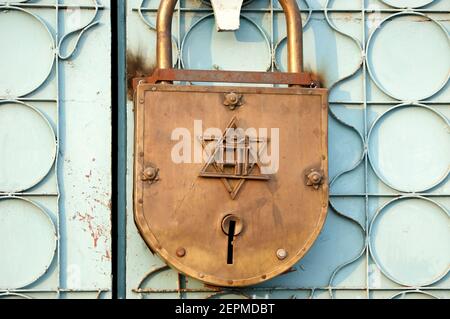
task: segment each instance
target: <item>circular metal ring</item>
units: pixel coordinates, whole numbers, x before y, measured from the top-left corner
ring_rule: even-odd
[[[394,8],[407,9],[415,9],[419,8],[424,7],[434,2],[434,0],[422,0],[422,3],[420,3],[416,5],[410,6],[406,4],[404,5],[399,5],[395,3],[392,3],[392,0],[380,0],[380,1],[389,6]],[[396,1],[399,2],[398,0]],[[404,0],[403,1],[404,3]]]
[[[408,295],[417,294],[422,295],[427,298],[432,299],[440,299],[431,293],[419,290],[409,290],[407,291],[403,291],[398,293],[391,297],[389,298],[392,299],[397,299],[404,298],[404,296]],[[399,297],[401,298],[398,298]]]
[[[0,111],[3,106],[7,104],[24,106],[37,114],[43,122],[43,124],[47,127],[52,139],[52,149],[49,151],[51,152],[49,160],[45,168],[43,168],[42,173],[38,175],[30,181],[19,187],[15,187],[14,189],[2,189],[0,184],[0,191],[8,193],[18,192],[22,192],[32,188],[41,182],[49,173],[55,162],[57,154],[57,139],[55,133],[51,124],[44,114],[35,107],[29,104],[19,101],[15,101],[5,100],[0,102]]]
[[[392,92],[384,86],[382,84],[376,75],[374,68],[371,63],[371,49],[373,45],[375,36],[379,33],[383,25],[400,17],[411,16],[421,17],[429,20],[442,31],[446,38],[450,48],[450,37],[447,32],[444,26],[437,21],[424,14],[416,12],[401,12],[392,15],[386,18],[380,22],[379,26],[376,30],[371,33],[367,41],[367,49],[366,60],[367,68],[369,75],[372,80],[381,91],[390,97],[399,100],[405,100],[405,99]],[[416,100],[424,100],[433,96],[444,88],[448,82],[450,78],[450,69],[445,79],[437,88],[425,94],[423,94],[417,97]]]
[[[51,75],[56,58],[55,42],[52,33],[45,23],[41,18],[34,14],[26,10],[21,8],[7,5],[9,6],[0,6],[0,14],[6,14],[10,11],[20,12],[30,17],[42,27],[48,35],[48,40],[50,44],[49,52],[52,52],[52,54],[49,58],[48,64],[48,68],[44,75],[40,77],[38,83],[32,83],[24,92],[20,90],[11,94],[6,92],[3,98],[15,98],[24,96],[28,95],[32,93],[42,86]],[[22,79],[26,79],[25,75],[21,74]],[[7,43],[1,44],[7,48]],[[3,92],[0,92],[0,97],[2,97]],[[24,86],[22,84],[21,88],[23,91]],[[36,32],[36,30],[32,30],[31,33]],[[38,61],[31,61],[32,63],[36,63]],[[20,71],[17,72],[20,74]]]
[[[49,254],[49,258],[46,262],[41,265],[43,269],[35,274],[33,278],[25,280],[19,284],[13,286],[7,287],[0,287],[0,289],[8,289],[6,290],[20,289],[28,286],[36,282],[46,274],[55,257],[58,245],[58,237],[56,227],[51,217],[41,206],[34,202],[28,199],[22,197],[10,196],[5,197],[0,197],[0,203],[10,200],[11,201],[21,201],[26,203],[37,209],[37,212],[43,215],[47,224],[47,225],[51,231],[52,239],[52,243],[50,247],[48,247]],[[0,210],[0,216],[2,213]]]
[[[388,202],[378,209],[375,214],[370,224],[368,234],[369,238],[368,243],[368,247],[370,255],[374,261],[377,266],[387,278],[396,283],[403,286],[416,286],[395,277],[389,270],[385,268],[375,252],[375,248],[372,242],[375,225],[378,221],[383,213],[390,213],[385,211],[388,207],[396,203],[411,200],[422,200],[426,202],[430,203],[435,206],[438,210],[444,214],[449,218],[450,216],[444,207],[439,204],[431,199],[420,196],[402,196],[394,199]],[[419,286],[424,287],[429,286],[437,282],[443,278],[449,273],[450,267],[447,267],[441,274],[435,275],[432,279],[421,282]]]
[[[445,116],[436,110],[425,105],[416,103],[417,104],[413,104],[405,103],[396,106],[390,109],[381,115],[375,120],[370,129],[368,135],[367,141],[368,155],[368,159],[371,166],[373,170],[379,179],[385,184],[391,188],[397,191],[402,192],[411,192],[411,193],[427,191],[439,185],[449,176],[450,172],[450,168],[438,179],[434,181],[428,185],[424,187],[412,189],[406,189],[395,185],[384,177],[382,173],[375,163],[375,159],[371,152],[372,150],[371,140],[375,130],[380,122],[393,112],[403,108],[412,107],[419,107],[429,111],[436,115],[445,122],[450,129],[450,125],[448,121]]]

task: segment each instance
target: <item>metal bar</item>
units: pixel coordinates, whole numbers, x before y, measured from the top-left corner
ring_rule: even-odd
[[[0,293],[56,293],[60,292],[67,293],[92,293],[105,292],[109,292],[112,290],[108,289],[19,289],[1,290],[0,288]]]
[[[127,112],[126,63],[126,48],[127,44],[126,37],[126,1],[117,1],[116,5],[112,1],[111,5],[115,5],[117,9],[117,15],[119,20],[117,24],[118,42],[117,57],[120,62],[118,65],[118,91],[117,124],[118,128],[117,133],[118,146],[117,159],[117,218],[117,252],[116,250],[117,258],[117,274],[113,280],[116,280],[117,288],[117,296],[121,299],[126,299],[126,273],[127,265],[126,261],[127,247],[126,243],[127,239],[126,233],[127,203],[127,116]]]
[[[369,196],[367,195],[369,191],[368,178],[368,172],[369,166],[367,152],[365,152],[364,157],[364,194],[365,192],[364,201],[364,210],[365,220],[364,229],[366,240],[368,240],[369,236],[369,225],[370,221],[369,212]],[[369,130],[367,120],[368,119],[367,108],[368,108],[367,101],[368,92],[367,87],[367,69],[366,60],[364,59],[362,63],[362,70],[363,74],[362,77],[363,87],[362,92],[364,104],[363,103],[364,115],[364,144],[367,145],[368,135]],[[370,300],[370,256],[369,249],[366,248],[364,254],[365,268],[366,294],[366,298]],[[367,50],[366,31],[366,21],[365,0],[361,0],[362,37],[362,49],[365,55]]]
[[[270,177],[265,175],[241,175],[243,174],[235,175],[231,174],[229,175],[223,174],[207,173],[203,173],[202,172],[201,177],[210,178],[222,178],[224,177],[228,179],[235,179],[240,180],[244,179],[257,180],[270,180]],[[236,167],[237,173],[240,173],[242,167],[239,163]]]
[[[420,103],[430,105],[449,105],[450,101],[423,101],[425,102],[420,101],[416,102],[408,101],[375,101],[377,100],[371,101],[352,101],[344,100],[338,101],[340,100],[331,101],[330,99],[329,104],[341,104],[356,105],[360,105],[362,106],[366,104],[369,105],[387,105],[396,106],[400,104],[410,103],[414,104]]]
[[[63,276],[64,276],[61,270],[63,262],[62,260],[61,235],[61,202],[63,201],[61,191],[61,180],[62,176],[59,173],[60,161],[59,163],[61,147],[60,143],[58,141],[57,150],[57,156],[55,160],[55,173],[57,182],[56,185],[58,195],[56,200],[57,204],[56,222],[58,242],[57,243],[57,269],[56,269],[58,284],[57,298],[61,299],[61,293],[60,289],[64,281]],[[55,89],[56,103],[56,122],[57,140],[60,141],[61,131],[62,129],[60,125],[61,108],[60,93],[61,81],[60,70],[60,56],[59,53],[55,55],[55,77],[56,85]],[[59,0],[55,0],[55,12],[54,10],[56,26],[55,33],[56,44],[58,44],[60,40],[60,19],[59,15],[60,13]],[[58,53],[60,49],[58,45]]]
[[[60,194],[56,193],[32,193],[28,192],[20,193],[8,193],[0,192],[0,197],[32,197],[30,196],[37,197],[41,196],[43,197],[47,196],[54,197],[58,196]]]
[[[363,12],[368,13],[387,13],[385,14],[404,12],[409,12],[412,10],[404,9],[393,9],[381,8],[376,10],[369,8],[363,9]],[[198,13],[208,13],[212,12],[212,8],[180,8],[181,12]],[[241,12],[246,13],[270,13],[270,8],[242,8]],[[361,13],[361,9],[333,9],[331,8],[326,10],[327,12],[332,13]],[[449,13],[450,10],[428,9],[414,9],[414,12],[425,13]],[[137,12],[137,11],[153,13],[157,12],[159,8],[134,8],[131,10]],[[326,9],[322,8],[315,8],[308,11],[315,13],[324,13]],[[283,13],[283,9],[274,8],[273,11],[275,13]]]
[[[171,43],[172,35],[172,19],[175,7],[175,6],[179,0],[167,0],[160,2],[160,6],[158,11],[157,22],[157,67],[161,69],[168,69],[172,68],[172,41]]]
[[[294,72],[299,73],[303,72],[303,31],[301,14],[298,6],[296,0],[279,0],[279,2],[285,12],[286,20],[288,48],[288,72]]]
[[[270,72],[243,72],[223,71],[201,70],[186,70],[164,69],[157,69],[151,77],[134,79],[134,84],[135,88],[143,80],[148,83],[156,83],[160,81],[177,81],[200,82],[211,82],[246,83],[277,84],[285,84],[307,86],[316,85],[309,73],[292,73]]]
[[[0,7],[13,7],[37,9],[57,9],[55,8],[64,9],[73,9],[94,10],[101,10],[105,9],[105,6],[101,5],[96,6],[82,5],[78,5],[56,4],[53,5],[51,4],[27,3],[16,3],[0,2]]]
[[[340,290],[351,291],[365,291],[368,287],[266,287],[253,287],[247,290],[256,291],[299,291],[312,290],[327,291],[332,290],[336,291]],[[179,291],[176,289],[133,289],[132,291],[136,293],[146,294],[169,293],[180,293],[178,292],[187,293],[223,293],[225,292],[236,293],[236,290],[219,289],[202,288],[192,289],[186,288]],[[408,291],[412,290],[425,291],[444,291],[450,289],[447,287],[389,287],[383,288],[375,287],[371,287],[370,290],[381,291]]]
[[[446,197],[450,196],[448,194],[428,193],[399,193],[395,194],[383,193],[362,193],[354,194],[348,193],[350,194],[330,194],[330,197],[366,197],[364,196],[373,197],[387,197],[391,198],[407,196],[414,197]]]
[[[29,102],[51,102],[56,103],[57,101],[57,99],[53,98],[17,98],[16,101]]]

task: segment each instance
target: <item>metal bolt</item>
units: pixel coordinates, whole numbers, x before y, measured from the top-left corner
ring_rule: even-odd
[[[176,252],[177,256],[181,258],[186,256],[186,250],[183,248],[178,248]]]
[[[231,93],[225,94],[225,96],[224,105],[229,107],[232,111],[233,110],[237,107],[242,105],[242,96],[243,95],[232,92]]]
[[[307,177],[307,186],[311,186],[317,189],[319,188],[323,181],[323,173],[317,170],[313,169],[306,175]]]
[[[287,258],[288,254],[286,250],[284,249],[279,249],[277,252],[277,256],[279,260],[283,260]]]
[[[313,175],[312,173],[311,180],[314,182],[312,183],[316,183],[320,182],[321,178],[320,174],[314,173]]]
[[[141,180],[144,181],[156,181],[158,178],[159,169],[156,168],[152,166],[148,166],[150,167],[145,168],[141,176]]]

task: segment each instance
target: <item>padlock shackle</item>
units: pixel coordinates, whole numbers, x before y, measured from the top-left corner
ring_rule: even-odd
[[[286,16],[288,51],[288,72],[295,73],[299,73],[303,72],[303,38],[301,14],[298,6],[296,0],[279,0]],[[177,4],[178,0],[161,0],[158,12],[157,21],[157,68],[162,69],[171,69],[173,65],[172,58],[172,20],[176,4]]]

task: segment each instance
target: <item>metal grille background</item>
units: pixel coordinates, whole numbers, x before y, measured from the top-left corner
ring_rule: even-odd
[[[131,201],[132,182],[130,173],[126,185],[128,208],[123,214],[126,232],[119,232],[120,282],[121,291],[129,298],[225,298],[231,296],[249,298],[448,298],[450,289],[449,267],[450,263],[450,184],[449,180],[450,146],[450,91],[448,81],[450,74],[450,0],[298,0],[304,13],[305,35],[305,68],[320,75],[330,92],[330,159],[331,187],[330,212],[325,228],[311,252],[287,274],[257,287],[233,291],[210,289],[171,270],[149,252],[134,226]],[[109,0],[50,0],[5,2],[0,0],[0,240],[0,298],[48,298],[109,297],[111,288],[110,214],[111,182],[110,35]],[[183,68],[273,71],[284,70],[286,57],[284,17],[276,0],[248,0],[243,10],[241,30],[236,33],[216,33],[210,7],[202,0],[180,0],[174,20],[174,66]],[[127,0],[119,4],[126,12],[127,36],[119,39],[120,48],[136,59],[139,70],[150,72],[154,60],[155,40],[154,23],[159,0]],[[128,102],[128,141],[133,139],[133,110]],[[128,156],[118,158],[132,172],[132,143],[128,143]]]
[[[257,298],[449,298],[450,289],[449,267],[450,263],[450,185],[448,176],[450,165],[450,92],[448,82],[450,73],[449,0],[298,0],[304,15],[305,35],[304,44],[305,68],[320,75],[325,86],[330,89],[330,161],[331,187],[330,212],[325,228],[310,253],[287,274],[257,287],[231,291],[206,288],[200,283],[176,273],[151,254],[137,233],[133,220],[131,193],[132,186],[131,173],[128,174],[128,197],[126,247],[126,297],[131,298],[224,298],[228,297]],[[173,27],[174,66],[179,68],[270,71],[285,70],[286,55],[284,17],[277,0],[248,0],[242,11],[241,28],[237,33],[216,33],[208,1],[181,0],[177,7]],[[141,62],[140,69],[150,71],[155,57],[155,17],[159,1],[129,0],[127,8],[127,54]],[[132,102],[128,106],[128,141],[133,139]],[[132,167],[132,146],[128,142],[128,173]]]
[[[111,168],[110,50],[110,25],[108,13],[109,1],[103,1],[103,6],[94,0],[66,1],[55,0],[23,1],[0,1],[0,246],[0,298],[103,298],[111,295],[111,240],[110,231]]]

